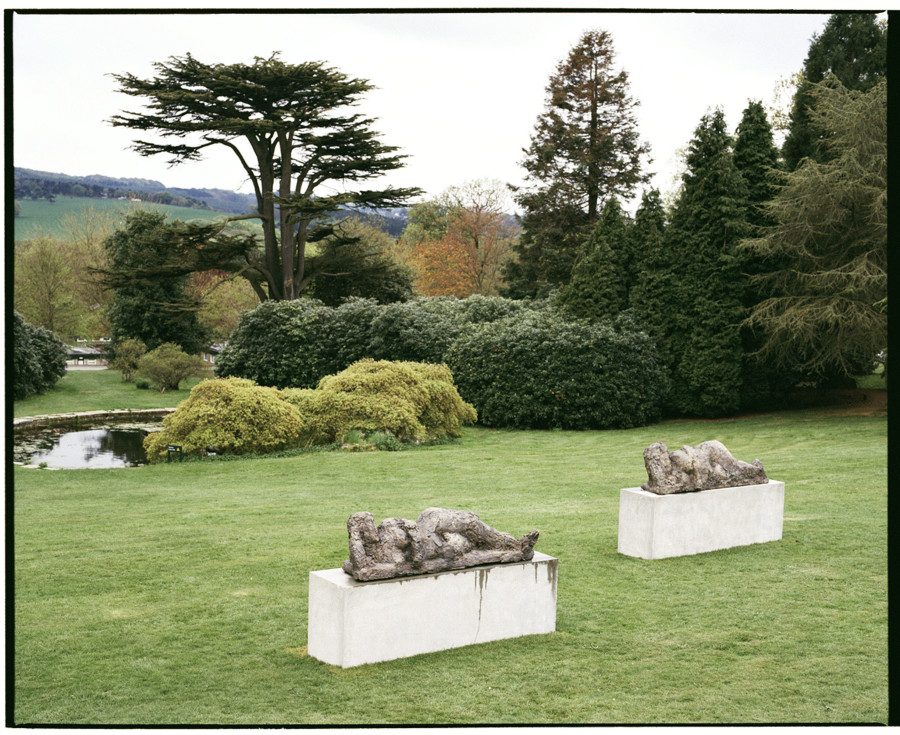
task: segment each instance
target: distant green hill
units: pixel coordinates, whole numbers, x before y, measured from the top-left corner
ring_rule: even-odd
[[[66,174],[14,167],[15,195],[18,200],[29,199],[41,199],[46,192],[55,196],[86,196],[92,198],[100,198],[102,194],[114,199],[121,195],[135,196],[165,204],[213,209],[239,214],[246,214],[255,204],[255,198],[249,194],[214,188],[190,188],[167,187],[159,181],[137,178],[119,178],[96,174],[85,176],[73,176]],[[191,201],[170,201],[180,197]]]
[[[121,212],[122,217],[137,208],[142,208],[165,212],[169,219],[178,219],[183,221],[198,220],[208,221],[228,216],[225,212],[158,204],[142,203],[112,199],[59,196],[52,203],[46,200],[20,200],[22,215],[15,218],[15,240],[28,239],[42,235],[54,237],[65,237],[65,232],[62,226],[63,218],[68,214],[78,215],[92,207],[98,212],[111,211]]]
[[[189,189],[166,187],[159,181],[134,178],[117,178],[100,175],[79,176],[14,167],[15,196],[22,208],[22,216],[16,218],[15,239],[30,238],[40,231],[51,236],[63,235],[58,221],[68,212],[92,206],[98,209],[113,207],[132,206],[132,202],[119,200],[119,195],[158,200],[144,204],[168,212],[170,217],[185,221],[193,219],[211,220],[229,213],[242,215],[255,210],[256,201],[252,195],[220,189]],[[404,206],[376,211],[347,209],[331,215],[334,220],[348,216],[357,216],[394,237],[399,237],[407,224],[408,212]],[[174,197],[184,197],[179,203],[192,203],[190,208],[160,203],[161,196],[168,196],[167,202]]]

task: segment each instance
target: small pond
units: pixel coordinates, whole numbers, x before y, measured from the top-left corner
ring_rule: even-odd
[[[42,428],[14,438],[14,461],[30,465],[45,463],[48,468],[69,469],[119,468],[140,466],[147,463],[142,441],[147,434],[160,428],[160,422],[105,424],[88,428],[80,427],[76,429],[58,428]]]

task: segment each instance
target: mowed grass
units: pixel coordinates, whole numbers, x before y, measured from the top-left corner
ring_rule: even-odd
[[[96,410],[135,409],[174,407],[189,396],[191,388],[202,379],[195,377],[182,380],[179,391],[168,391],[161,393],[152,387],[145,390],[137,389],[134,382],[128,383],[122,381],[120,371],[111,369],[95,370],[71,369],[50,390],[43,394],[30,396],[26,399],[13,402],[13,417],[34,416]]]
[[[676,421],[628,431],[524,432],[468,428],[461,443],[394,453],[317,453],[294,457],[167,464],[120,470],[48,471],[14,468],[14,720],[16,724],[270,724],[839,723],[887,721],[886,416],[838,415],[811,410],[718,421]],[[556,633],[501,641],[342,670],[306,655],[308,572],[338,567],[347,555],[346,519],[355,511],[413,518],[428,505],[473,510],[488,524],[517,535],[540,528],[537,550],[560,558]],[[658,439],[673,447],[718,438],[741,459],[761,458],[770,476],[787,483],[783,540],[688,557],[647,561],[616,554],[619,490],[645,480],[642,449]]]
[[[59,196],[53,201],[23,199],[19,201],[22,208],[22,215],[15,218],[15,241],[43,236],[56,237],[66,237],[64,222],[67,215],[79,216],[87,209],[92,208],[98,212],[114,212],[124,217],[137,209],[147,209],[165,212],[170,219],[178,219],[182,221],[199,220],[210,220],[231,215],[220,211],[182,207],[146,202],[139,203],[112,199]]]

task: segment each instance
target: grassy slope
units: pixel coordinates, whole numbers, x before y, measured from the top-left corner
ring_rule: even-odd
[[[120,371],[108,369],[104,370],[69,370],[48,393],[32,396],[23,400],[14,402],[13,417],[35,416],[58,413],[99,410],[158,408],[175,406],[188,397],[191,389],[201,378],[190,378],[182,381],[180,390],[161,393],[155,390],[138,390],[133,383],[122,383]]]
[[[885,722],[887,717],[886,417],[833,415],[820,411],[802,411],[714,422],[672,422],[623,432],[513,432],[467,429],[463,443],[396,453],[324,453],[290,458],[160,465],[124,470],[47,471],[15,469],[15,723],[262,723]],[[517,535],[539,528],[538,550],[560,558],[557,632],[341,670],[305,656],[308,572],[338,566],[346,556],[346,518],[355,511],[413,518],[428,505],[476,510],[485,522]],[[761,458],[772,477],[786,482],[784,538],[779,542],[653,562],[616,554],[618,490],[645,479],[641,451],[656,439],[675,445],[719,438],[741,459]]]
[[[15,218],[15,240],[26,239],[43,235],[55,237],[63,237],[62,220],[65,215],[72,214],[77,215],[86,208],[91,207],[98,211],[121,211],[123,215],[137,208],[166,211],[170,219],[191,220],[210,220],[230,215],[223,212],[150,203],[141,204],[111,199],[87,198],[60,196],[52,203],[45,200],[19,200],[22,207],[22,216]]]

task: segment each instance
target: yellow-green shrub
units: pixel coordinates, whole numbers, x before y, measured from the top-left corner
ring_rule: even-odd
[[[357,362],[338,374],[322,378],[316,391],[295,389],[284,390],[283,394],[309,422],[306,443],[326,443],[339,440],[348,430],[387,431],[401,439],[429,439],[459,436],[462,423],[474,423],[477,419],[475,409],[461,399],[453,383],[452,375],[446,366],[411,362],[376,361],[368,359]]]
[[[270,452],[297,445],[303,435],[309,434],[306,423],[298,410],[275,388],[259,386],[254,381],[238,378],[204,380],[193,388],[188,399],[179,404],[175,412],[164,418],[162,431],[150,434],[143,440],[149,461],[154,462],[165,456],[167,444],[182,444],[184,454],[204,455],[211,448],[218,453]]]

